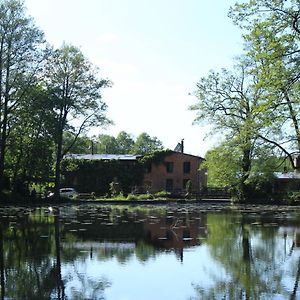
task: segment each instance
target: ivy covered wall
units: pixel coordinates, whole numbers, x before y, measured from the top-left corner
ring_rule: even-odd
[[[119,183],[120,189],[124,193],[129,193],[135,185],[142,185],[144,170],[144,164],[138,160],[134,161],[114,160],[91,160],[65,159],[62,164],[63,184],[65,186],[69,186],[73,187],[80,192],[94,192],[98,195],[106,195],[109,191],[109,184],[114,180]]]

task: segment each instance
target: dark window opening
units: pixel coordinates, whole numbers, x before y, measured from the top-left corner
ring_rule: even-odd
[[[172,162],[166,162],[166,169],[167,173],[172,173],[174,169],[174,163]]]
[[[186,173],[190,173],[191,167],[191,166],[190,162],[184,162],[183,165],[183,172]]]

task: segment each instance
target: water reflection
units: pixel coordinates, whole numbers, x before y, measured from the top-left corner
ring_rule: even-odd
[[[230,209],[223,210],[218,207],[212,207],[205,209],[201,206],[163,206],[159,207],[143,206],[134,207],[116,206],[90,206],[65,206],[49,208],[7,207],[0,208],[0,269],[1,299],[247,299],[297,299],[300,295],[298,291],[298,284],[300,277],[300,227],[298,210],[280,208],[275,211],[269,208],[263,210],[254,208]]]

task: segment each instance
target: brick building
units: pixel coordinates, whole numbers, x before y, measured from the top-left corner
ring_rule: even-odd
[[[76,170],[64,172],[64,184],[67,186],[73,186],[80,192],[96,192],[96,194],[104,194],[108,192],[109,187],[109,183],[115,179],[120,183],[121,189],[125,194],[135,190],[142,192],[148,192],[153,193],[161,191],[167,191],[176,194],[185,193],[187,182],[191,180],[191,188],[192,192],[198,192],[203,188],[207,186],[207,175],[205,170],[198,170],[204,159],[198,156],[187,154],[183,152],[183,141],[177,145],[174,151],[167,150],[159,161],[152,161],[145,167],[141,162],[142,156],[138,155],[95,154],[70,154],[65,159],[73,159],[81,161],[81,163]]]
[[[207,186],[207,176],[205,170],[198,170],[203,160],[201,157],[183,153],[183,152],[172,151],[164,157],[163,161],[158,163],[152,162],[151,164],[144,174],[143,185],[145,189],[152,193],[165,190],[174,193],[180,193],[185,191],[187,182],[190,180],[192,184],[192,192],[198,192],[202,188]]]

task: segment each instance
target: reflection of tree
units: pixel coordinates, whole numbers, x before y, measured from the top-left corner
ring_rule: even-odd
[[[71,287],[71,299],[77,300],[86,299],[100,300],[105,299],[104,294],[105,289],[111,286],[111,284],[107,279],[103,277],[100,279],[95,279],[86,276],[86,272],[79,272],[74,264],[73,263],[73,268],[72,279],[77,279],[77,280],[79,284],[76,284],[76,287]]]
[[[263,295],[267,297],[273,295],[274,291],[282,294],[286,294],[282,281],[282,274],[280,269],[279,262],[283,260],[284,252],[280,258],[280,254],[275,249],[276,229],[272,228],[265,228],[264,230],[268,231],[268,235],[262,235],[261,231],[256,234],[251,230],[246,218],[242,215],[218,214],[208,214],[208,228],[209,234],[207,240],[207,244],[210,250],[211,255],[223,266],[226,273],[226,278],[222,278],[214,276],[214,285],[210,288],[204,288],[200,285],[195,285],[195,289],[200,299],[259,299]]]
[[[300,259],[299,257],[297,268],[297,272],[295,280],[293,289],[290,299],[292,300],[296,299],[296,295],[298,287],[300,276]]]
[[[152,257],[154,258],[156,255],[157,251],[152,245],[148,244],[143,241],[139,241],[136,246],[135,252],[136,256],[141,262],[145,262],[151,258]]]
[[[4,254],[3,237],[3,230],[1,224],[0,225],[0,276],[1,294],[1,300],[4,299],[5,293],[5,273],[4,258]],[[2,221],[0,218],[0,222],[2,223]]]
[[[1,288],[2,298],[7,297],[14,299],[50,299],[57,288],[57,264],[53,264],[55,254],[55,250],[60,246],[51,237],[55,237],[55,233],[59,233],[59,226],[55,227],[53,218],[44,216],[42,210],[37,209],[23,214],[17,214],[17,211],[7,212],[11,216],[6,218],[7,222],[1,222],[0,229],[0,258],[1,276]],[[51,245],[56,245],[55,249]],[[63,299],[62,297],[57,299]]]
[[[60,233],[59,216],[60,212],[59,208],[56,208],[56,212],[54,220],[55,228],[55,235],[56,263],[55,267],[56,271],[57,285],[57,299],[63,299],[65,298],[64,291],[64,285],[62,280],[61,269],[61,252],[60,237]]]

